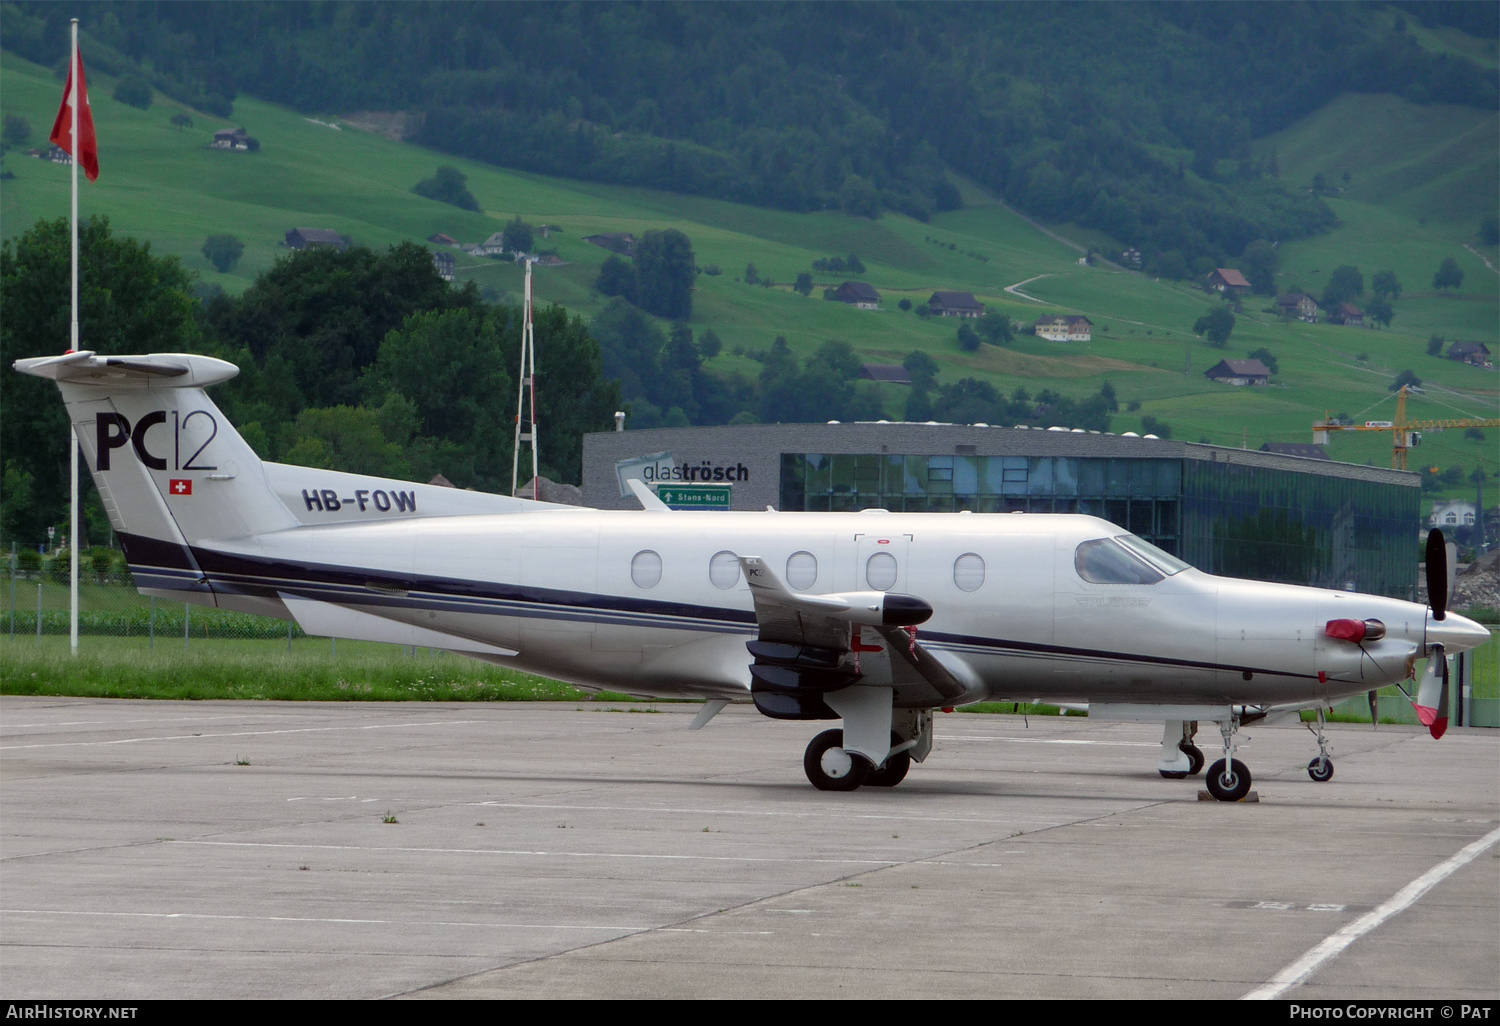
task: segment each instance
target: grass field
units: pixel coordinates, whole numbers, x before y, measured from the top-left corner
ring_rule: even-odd
[[[282,253],[281,239],[292,226],[333,228],[375,248],[440,232],[465,241],[480,241],[516,214],[563,229],[542,243],[566,263],[537,271],[537,295],[591,317],[605,302],[591,287],[605,252],[581,240],[590,233],[678,227],[692,238],[700,267],[716,263],[724,273],[697,279],[693,326],[715,329],[726,345],[712,368],[755,375],[760,365],[740,354],[765,348],[779,334],[803,354],[829,338],[843,338],[875,362],[897,362],[913,349],[928,351],[942,367],[940,382],[974,374],[1006,390],[1051,388],[1079,397],[1112,381],[1122,404],[1136,399],[1142,408],[1115,417],[1114,431],[1139,430],[1146,414],[1170,423],[1177,438],[1256,447],[1266,441],[1310,441],[1310,424],[1327,412],[1390,420],[1395,404],[1387,385],[1408,368],[1429,386],[1409,404],[1413,418],[1500,416],[1500,375],[1425,354],[1429,336],[1476,340],[1500,351],[1500,274],[1500,255],[1475,237],[1479,219],[1500,203],[1499,117],[1473,108],[1416,106],[1390,96],[1347,95],[1257,147],[1276,147],[1283,182],[1299,186],[1320,172],[1345,191],[1329,198],[1343,225],[1330,234],[1282,245],[1279,286],[1320,292],[1334,266],[1354,264],[1370,279],[1377,270],[1393,269],[1405,286],[1389,331],[1282,323],[1251,296],[1225,349],[1213,349],[1191,334],[1191,324],[1217,301],[1201,290],[1108,267],[1079,266],[1077,251],[1033,226],[971,182],[960,182],[967,206],[924,223],[890,213],[875,222],[832,212],[796,214],[652,191],[544,178],[462,160],[243,97],[233,119],[262,142],[258,154],[209,150],[212,132],[230,123],[193,111],[194,127],[179,132],[168,122],[181,108],[162,97],[144,113],[109,99],[113,81],[100,74],[92,95],[100,137],[102,177],[82,190],[82,213],[108,213],[117,231],[143,239],[231,293],[241,291]],[[954,324],[898,311],[903,296],[918,304],[937,288],[970,290],[993,308],[1026,322],[1046,313],[1081,312],[1095,322],[1094,342],[1061,344],[1024,336],[1012,347],[966,355],[956,345]],[[38,218],[66,214],[68,170],[11,150],[4,166],[16,176],[0,186],[0,229],[11,238]],[[870,313],[820,299],[821,288],[843,279],[818,274],[812,299],[795,294],[789,284],[816,258],[858,252],[885,301]],[[0,53],[0,108],[27,117],[37,144],[56,110],[60,86],[47,71]],[[1419,463],[1500,474],[1499,430],[1480,441],[1452,432],[1426,434]],[[1237,390],[1209,383],[1202,372],[1223,357],[1241,357],[1262,346],[1277,354],[1281,372],[1272,388]],[[485,211],[472,213],[415,196],[409,188],[441,164],[459,167]],[[459,274],[498,294],[518,294],[523,272],[514,264],[459,254]],[[1337,460],[1389,466],[1388,437],[1336,434],[1330,449]],[[206,236],[232,232],[247,244],[240,265],[218,274],[199,251]],[[1432,274],[1448,255],[1458,260],[1466,280],[1452,295],[1431,290]],[[887,413],[899,417],[905,390],[886,385]],[[743,283],[747,263],[777,284],[767,288]],[[1449,494],[1472,498],[1471,484]]]

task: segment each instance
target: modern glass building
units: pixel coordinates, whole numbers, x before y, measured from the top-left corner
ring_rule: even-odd
[[[831,424],[669,429],[590,435],[585,438],[584,501],[603,508],[634,506],[622,476],[679,482],[726,480],[733,481],[733,508],[826,511],[884,508],[896,512],[1033,512],[1090,514],[1111,521],[1210,573],[1415,598],[1420,494],[1419,475],[1322,460],[1147,438],[1076,432],[922,424]]]

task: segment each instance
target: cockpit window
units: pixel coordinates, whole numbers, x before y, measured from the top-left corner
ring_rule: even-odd
[[[1150,585],[1161,581],[1167,574],[1153,565],[1144,555],[1123,544],[1124,538],[1104,538],[1084,542],[1078,546],[1075,555],[1075,568],[1084,580],[1099,584],[1121,584]],[[1140,544],[1139,539],[1130,538]]]
[[[1142,558],[1165,576],[1171,576],[1185,569],[1189,569],[1190,565],[1158,547],[1132,534],[1115,536],[1114,540]]]

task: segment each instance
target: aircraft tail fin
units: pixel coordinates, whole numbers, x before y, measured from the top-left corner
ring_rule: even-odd
[[[61,356],[16,360],[15,370],[57,382],[77,439],[106,511],[142,587],[185,591],[209,590],[189,546],[200,539],[234,537],[297,526],[297,521],[266,484],[265,465],[203,391],[206,386],[234,377],[239,369],[226,361],[198,355],[103,356],[85,350]]]

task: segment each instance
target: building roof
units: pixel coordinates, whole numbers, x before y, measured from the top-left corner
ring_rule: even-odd
[[[1207,377],[1270,377],[1270,370],[1260,360],[1254,359],[1236,360],[1224,359],[1204,373]]]
[[[1340,316],[1347,317],[1362,318],[1364,315],[1362,310],[1350,303],[1340,303],[1337,308],[1337,312]]]
[[[1316,304],[1316,301],[1308,294],[1304,292],[1294,292],[1278,297],[1277,303],[1283,306],[1298,306],[1304,299],[1311,300]]]
[[[1306,443],[1276,442],[1268,442],[1262,445],[1260,451],[1282,455],[1324,460],[1330,460],[1329,452],[1321,445]]]
[[[1219,268],[1214,272],[1225,285],[1233,287],[1250,288],[1251,285],[1241,272],[1236,269]]]
[[[1449,356],[1482,355],[1489,355],[1490,351],[1486,345],[1481,342],[1455,342],[1449,347]]]
[[[325,244],[343,246],[343,238],[338,232],[331,230],[299,227],[288,233],[289,237],[293,233],[298,234],[305,244]]]
[[[840,299],[846,302],[878,302],[880,298],[879,292],[867,283],[863,282],[846,281],[838,287],[837,292]]]
[[[969,292],[947,291],[935,291],[929,301],[930,306],[940,306],[951,309],[980,309],[984,306]]]
[[[862,364],[859,376],[863,379],[911,385],[911,376],[904,366],[895,364]]]

